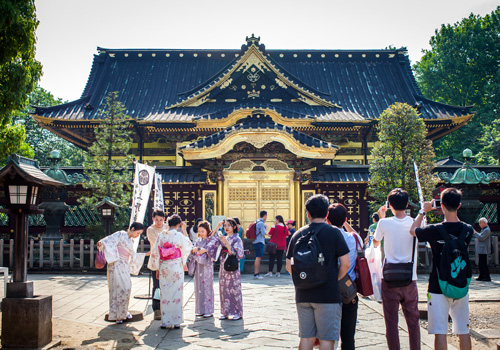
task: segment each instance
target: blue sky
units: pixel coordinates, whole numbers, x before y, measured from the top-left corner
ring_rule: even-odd
[[[309,0],[305,1],[263,0],[246,1],[214,0],[210,1],[192,0],[171,1],[167,0],[35,0],[40,24],[37,31],[37,58],[43,65],[43,76],[39,84],[57,97],[67,100],[77,100],[83,91],[90,71],[92,60],[98,46],[109,48],[169,48],[192,49],[239,49],[246,38],[254,32],[269,49],[380,49],[388,46],[407,47],[412,64],[420,59],[422,50],[430,48],[428,43],[435,30],[445,23],[455,23],[472,13],[482,15],[492,12],[499,3],[495,0],[423,0],[417,1],[395,0]]]

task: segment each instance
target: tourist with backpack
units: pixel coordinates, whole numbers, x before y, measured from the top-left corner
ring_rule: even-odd
[[[382,288],[382,302],[386,332],[387,345],[389,350],[400,350],[400,345],[398,325],[400,304],[408,327],[410,350],[417,350],[421,347],[418,302],[417,276],[416,271],[418,248],[418,242],[409,232],[414,220],[404,212],[408,204],[408,193],[399,187],[389,193],[387,199],[388,204],[381,207],[378,211],[380,220],[377,226],[373,240],[373,246],[377,247],[384,238],[385,259],[383,265]],[[394,216],[386,218],[386,212],[390,209]]]
[[[260,279],[264,278],[260,274],[260,265],[264,252],[265,241],[266,229],[265,221],[267,220],[267,211],[260,211],[260,218],[256,221],[255,226],[255,241],[254,239],[253,244],[255,251],[256,256],[254,264],[254,279]]]
[[[315,341],[319,339],[321,349],[333,349],[335,342],[339,340],[339,336],[342,308],[342,302],[339,289],[338,281],[345,276],[349,267],[349,250],[340,230],[326,223],[326,218],[328,214],[329,201],[326,196],[318,194],[309,198],[305,205],[309,224],[301,228],[292,237],[287,252],[286,269],[291,274],[295,288],[295,295],[298,318],[300,343],[298,349],[313,349]]]
[[[416,236],[420,242],[429,242],[432,253],[432,268],[429,278],[427,307],[428,305],[428,332],[435,335],[435,350],[447,349],[448,315],[452,317],[453,332],[458,335],[461,350],[471,349],[471,341],[469,331],[469,301],[468,288],[472,275],[467,248],[474,233],[473,227],[459,220],[457,211],[461,204],[461,191],[455,188],[447,188],[441,194],[441,206],[445,219],[443,223],[430,225],[420,228],[421,224],[426,213],[434,209],[433,202],[425,202],[410,230],[411,234]]]

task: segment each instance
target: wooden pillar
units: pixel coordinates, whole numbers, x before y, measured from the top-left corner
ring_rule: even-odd
[[[302,206],[301,193],[300,184],[301,174],[300,170],[296,170],[294,176],[294,196],[295,202],[294,204],[295,210],[294,214],[296,223],[296,227],[300,227],[302,224],[302,218],[301,220],[302,212]]]
[[[217,171],[217,215],[225,215],[223,214],[224,206],[224,177],[222,173],[222,171]]]

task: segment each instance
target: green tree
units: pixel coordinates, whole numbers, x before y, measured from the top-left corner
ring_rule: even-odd
[[[38,25],[35,8],[34,0],[19,1],[5,0],[0,2],[0,136],[3,141],[0,145],[0,161],[4,158],[4,154],[17,153],[27,156],[33,156],[33,151],[24,141],[25,137],[23,127],[12,122],[12,111],[21,109],[25,106],[28,94],[32,91],[41,75],[42,69],[41,63],[35,60],[35,46],[36,40],[35,31]]]
[[[477,113],[469,124],[435,142],[437,156],[442,157],[452,155],[459,158],[463,149],[467,147],[472,149],[474,153],[481,151],[486,144],[479,140],[484,133],[483,126],[497,119],[500,106],[498,91],[500,80],[500,16],[500,6],[495,11],[483,17],[473,14],[459,22],[452,25],[448,24],[442,26],[430,40],[431,50],[425,50],[422,59],[414,65],[415,75],[420,88],[426,97],[443,103],[464,106],[473,106]],[[490,159],[493,155],[484,155],[483,160]]]
[[[89,149],[90,154],[85,157],[84,168],[84,173],[88,179],[83,184],[84,187],[92,190],[90,196],[79,199],[81,204],[88,206],[94,206],[100,202],[103,198],[108,197],[114,202],[121,206],[128,206],[130,199],[130,185],[132,173],[129,168],[132,164],[133,156],[128,154],[132,144],[131,127],[128,116],[124,114],[125,108],[122,103],[118,101],[118,92],[112,92],[106,98],[104,109],[99,111],[100,117],[100,123],[95,129],[95,141]]]
[[[432,175],[434,154],[431,141],[426,139],[427,131],[425,123],[414,108],[405,103],[395,103],[385,110],[380,116],[378,128],[378,138],[379,142],[372,150],[373,159],[370,163],[370,171],[369,194],[373,198],[372,209],[376,209],[385,202],[388,194],[393,188],[402,188],[409,192],[410,200],[414,203],[418,203],[418,195],[412,158],[417,162],[420,181],[424,198],[429,199],[436,184],[436,178]]]
[[[37,123],[29,114],[36,112],[32,106],[45,107],[53,106],[63,103],[62,99],[56,99],[51,93],[39,86],[38,86],[29,94],[28,105],[23,111],[15,112],[13,119],[16,124],[24,125],[26,132],[26,142],[34,149],[34,156],[42,166],[49,166],[50,162],[48,156],[52,150],[60,150],[62,159],[60,165],[64,166],[69,165],[77,166],[83,163],[86,152],[74,145],[58,136],[50,131],[40,127]]]

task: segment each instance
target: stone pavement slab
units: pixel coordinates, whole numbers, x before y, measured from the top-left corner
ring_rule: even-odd
[[[53,312],[54,318],[105,328],[111,328],[116,331],[134,333],[138,340],[134,349],[275,349],[297,348],[299,338],[293,286],[290,276],[284,274],[281,278],[272,277],[254,281],[251,275],[242,275],[244,309],[244,318],[238,321],[220,320],[216,317],[206,319],[194,317],[194,298],[192,277],[186,277],[184,293],[184,324],[180,330],[160,330],[160,321],[154,321],[150,300],[131,298],[130,309],[144,312],[144,321],[117,325],[104,321],[104,316],[108,311],[108,292],[105,275],[30,275],[29,279],[35,281],[35,295],[53,295]],[[358,349],[386,349],[385,328],[381,304],[362,297],[359,304],[356,343]],[[499,298],[500,275],[492,275],[494,282],[490,283],[474,281],[471,285],[471,299]],[[149,275],[132,276],[132,295],[146,294],[149,286]],[[400,316],[400,334],[402,349],[408,349],[408,334],[403,316]],[[426,296],[427,275],[419,275],[418,283],[420,300],[425,300]],[[425,330],[421,329],[422,339],[422,349],[432,349],[433,339]],[[217,316],[220,309],[218,295],[217,277],[215,287],[216,295],[215,311]]]

